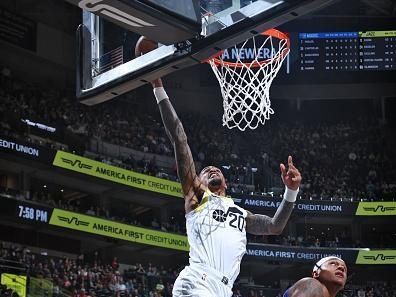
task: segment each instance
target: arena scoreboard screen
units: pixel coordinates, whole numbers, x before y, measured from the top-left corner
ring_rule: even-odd
[[[299,33],[299,69],[306,72],[313,71],[356,71],[389,70],[396,70],[396,29],[389,31],[331,32]]]

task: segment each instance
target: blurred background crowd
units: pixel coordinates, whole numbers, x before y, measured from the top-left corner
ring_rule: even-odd
[[[227,179],[230,193],[267,193],[282,192],[279,176],[279,162],[286,162],[287,155],[292,154],[297,165],[304,174],[300,195],[304,199],[338,200],[343,199],[358,201],[389,200],[394,199],[396,192],[396,182],[395,129],[391,124],[381,121],[376,115],[364,114],[359,118],[335,115],[333,119],[318,119],[314,116],[298,115],[292,111],[290,118],[283,120],[275,118],[268,122],[266,129],[255,130],[244,133],[236,131],[226,131],[219,125],[212,124],[220,119],[215,119],[208,115],[190,112],[180,115],[188,136],[193,140],[189,143],[198,169],[208,164],[213,164],[222,169]],[[172,158],[173,154],[172,147],[165,133],[158,112],[155,116],[144,111],[135,101],[124,98],[89,108],[76,101],[63,90],[44,89],[13,77],[11,70],[3,65],[1,73],[0,104],[0,123],[2,135],[17,138],[55,149],[60,149],[91,157],[106,163],[143,173],[177,181],[176,167]],[[36,128],[26,124],[27,120],[57,128],[55,132]],[[104,143],[118,147],[119,154],[107,153],[101,148]],[[154,98],[143,98],[147,101],[154,102]],[[160,163],[159,159],[168,160]]]

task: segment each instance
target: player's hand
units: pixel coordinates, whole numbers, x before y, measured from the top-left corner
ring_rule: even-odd
[[[299,171],[294,165],[291,156],[288,156],[288,168],[282,163],[280,164],[281,176],[283,182],[289,189],[293,190],[297,190],[299,187],[302,179],[301,175]]]
[[[152,81],[151,82],[153,88],[159,87],[163,87],[162,79],[160,78],[158,78]]]

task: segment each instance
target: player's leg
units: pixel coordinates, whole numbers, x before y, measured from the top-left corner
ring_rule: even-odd
[[[216,296],[218,295],[210,290],[205,282],[204,277],[201,277],[205,274],[199,275],[196,271],[192,271],[188,266],[181,271],[179,275],[174,284],[172,292],[173,297],[202,297]]]
[[[232,296],[232,292],[231,288],[220,281],[218,277],[214,276],[211,272],[205,270],[194,268],[196,269],[192,269],[188,265],[179,275],[174,285],[172,293],[174,297],[208,297],[212,296],[221,297],[228,297]]]

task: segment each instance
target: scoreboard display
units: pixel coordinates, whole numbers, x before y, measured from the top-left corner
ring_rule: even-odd
[[[333,32],[323,32],[299,33],[298,43],[299,47],[299,70],[304,72],[317,71],[351,71],[396,70],[396,29],[389,31]]]

